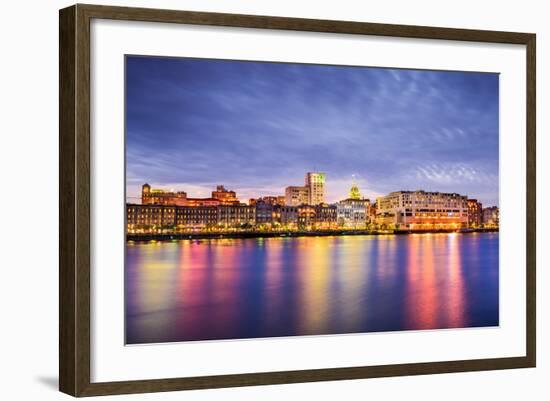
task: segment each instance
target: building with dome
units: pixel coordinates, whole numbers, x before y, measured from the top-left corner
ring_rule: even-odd
[[[337,210],[337,223],[339,227],[355,229],[365,229],[369,221],[369,210],[371,205],[369,199],[364,199],[361,194],[358,187],[354,181],[350,189],[348,198],[340,201],[336,204]]]

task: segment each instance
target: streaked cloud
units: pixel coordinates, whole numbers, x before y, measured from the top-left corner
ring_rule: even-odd
[[[285,186],[302,184],[306,171],[326,171],[329,201],[335,201],[346,196],[354,173],[361,178],[362,192],[371,197],[401,189],[449,190],[480,198],[485,204],[498,204],[498,74],[443,72],[390,69],[165,58],[127,57],[127,168],[129,197],[137,195],[140,183],[146,182],[167,188],[174,186],[195,196],[215,184],[223,184],[237,191],[243,199],[264,194],[282,194]]]

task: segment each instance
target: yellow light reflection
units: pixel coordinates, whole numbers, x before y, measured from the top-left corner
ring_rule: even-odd
[[[448,247],[449,251],[448,270],[450,287],[448,291],[447,300],[449,306],[448,310],[449,326],[456,327],[463,327],[465,324],[465,301],[464,286],[460,252],[459,245],[460,237],[456,234],[452,234],[448,236]]]
[[[302,237],[299,241],[300,250],[297,254],[298,260],[296,264],[296,268],[300,269],[300,287],[301,289],[299,307],[298,320],[297,324],[300,332],[304,334],[314,334],[328,331],[328,299],[327,295],[329,279],[331,272],[329,258],[331,250],[330,241],[334,239],[323,237]]]

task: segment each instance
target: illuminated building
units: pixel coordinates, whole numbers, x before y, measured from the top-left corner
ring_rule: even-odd
[[[365,229],[369,219],[370,200],[362,198],[361,194],[356,184],[354,182],[350,190],[348,199],[342,200],[336,204],[337,214],[337,220],[338,226],[348,228],[360,228]]]
[[[284,196],[278,195],[280,196],[266,196],[262,198],[265,202],[270,203],[274,205],[284,206],[285,204],[285,196]]]
[[[290,229],[297,228],[298,220],[298,206],[290,206],[286,205],[284,206],[276,206],[277,217],[281,225]]]
[[[129,233],[138,232],[149,232],[164,229],[171,231],[190,229],[211,229],[223,227],[224,228],[239,228],[245,226],[253,226],[255,223],[255,208],[244,205],[195,206],[141,205],[131,204],[127,204],[127,228]]]
[[[348,199],[357,200],[363,199],[362,198],[358,187],[354,182],[353,184],[349,193]]]
[[[240,203],[236,196],[236,192],[234,191],[226,190],[223,185],[218,185],[215,191],[212,191],[212,198],[219,200],[219,204],[226,205],[236,205]]]
[[[258,200],[254,206],[256,207],[255,214],[255,223],[258,225],[271,225],[274,221],[274,205],[270,203],[267,203],[262,200]]]
[[[492,206],[490,207],[484,208],[482,214],[482,221],[484,226],[487,227],[498,227],[499,225],[499,208],[496,206]]]
[[[254,205],[259,202],[263,202],[267,204],[274,205],[284,206],[285,205],[286,197],[284,196],[263,196],[265,197],[256,198],[258,199],[254,198],[249,199],[249,205],[253,206]]]
[[[325,173],[308,172],[305,177],[305,185],[308,189],[308,205],[316,205],[325,203],[325,183],[326,177]]]
[[[220,205],[220,201],[219,199],[211,198],[187,198],[186,206],[196,207],[203,206],[216,206]]]
[[[309,200],[309,188],[305,186],[290,186],[285,189],[285,204],[291,206],[297,206],[304,205],[308,204]]]
[[[473,228],[481,227],[483,220],[483,211],[482,204],[475,199],[468,199],[468,225]]]
[[[360,201],[349,198],[337,203],[337,222],[339,227],[354,228],[364,227],[366,224],[366,208],[364,204]]]
[[[152,230],[166,228],[172,229],[176,224],[176,206],[158,205],[147,205],[127,204],[127,226],[129,233],[138,230]]]
[[[186,192],[175,192],[167,191],[159,189],[151,189],[150,185],[146,183],[142,186],[142,190],[141,203],[145,205],[146,204],[163,205],[180,205],[182,206],[187,204],[187,196]]]
[[[217,223],[219,227],[229,228],[252,227],[255,223],[255,213],[256,209],[255,206],[243,205],[221,205],[217,207]]]
[[[176,225],[178,229],[210,229],[216,227],[218,216],[217,207],[213,206],[185,206],[176,208]]]
[[[369,205],[368,212],[368,219],[370,223],[374,222],[376,218],[377,205],[376,200]]]
[[[325,183],[326,177],[325,173],[307,172],[305,178],[305,186],[290,186],[285,189],[285,204],[290,206],[311,205],[316,205],[325,203]]]
[[[186,192],[172,192],[153,189],[146,183],[142,188],[142,204],[127,204],[127,233],[163,233],[192,231],[239,230],[320,230],[341,228],[348,229],[366,229],[370,223],[375,222],[379,229],[418,230],[457,229],[467,227],[499,227],[499,209],[495,206],[483,209],[479,201],[454,193],[415,191],[398,191],[378,198],[374,205],[362,197],[358,187],[354,183],[349,192],[349,197],[333,205],[322,203],[310,204],[324,199],[324,173],[307,173],[305,186],[286,188],[285,196],[267,196],[249,200],[249,205],[239,203],[235,193],[220,185],[212,193],[212,198],[188,198]],[[313,198],[310,191],[317,191]]]
[[[431,229],[450,229],[466,227],[468,224],[468,214],[467,197],[454,193],[427,192],[420,190],[416,191],[405,191],[393,192],[383,197],[377,198],[376,223],[398,229],[430,230]]]
[[[332,229],[337,227],[337,209],[335,205],[319,204],[321,205],[302,205],[297,207],[298,223],[298,227],[301,229]]]
[[[336,203],[337,213],[337,220],[338,226],[348,228],[360,228],[364,229],[369,221],[370,200],[366,199],[355,199],[349,198]]]
[[[218,186],[216,191],[212,191],[212,198],[193,198],[187,197],[187,193],[182,191],[176,192],[159,189],[151,189],[150,184],[144,184],[142,187],[142,205],[160,205],[183,206],[217,206],[221,204],[240,204],[233,191],[228,191],[222,186]]]
[[[297,227],[298,221],[298,207],[266,203],[268,202],[259,201],[255,203],[256,211],[256,225],[259,226],[269,227],[273,228],[282,227],[289,229],[293,229]]]

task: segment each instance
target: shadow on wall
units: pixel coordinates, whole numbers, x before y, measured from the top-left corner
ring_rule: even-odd
[[[58,388],[59,382],[58,377],[51,377],[53,376],[48,377],[44,376],[45,377],[38,377],[37,376],[36,381],[47,387],[56,391],[58,390]]]

